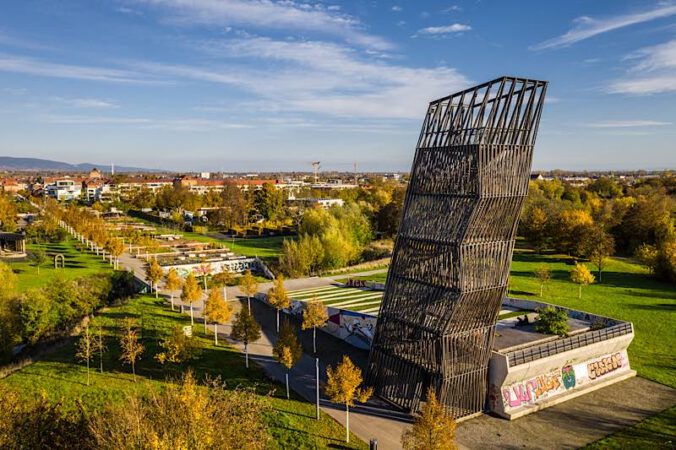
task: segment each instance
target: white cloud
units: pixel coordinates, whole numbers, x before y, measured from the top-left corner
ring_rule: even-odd
[[[150,82],[150,80],[143,80],[138,73],[115,69],[54,63],[44,61],[25,57],[0,55],[0,71],[59,78],[94,81],[121,83],[141,83]]]
[[[676,5],[659,4],[656,8],[647,11],[610,17],[603,19],[596,19],[585,16],[579,17],[574,20],[574,27],[564,34],[529,47],[533,50],[544,50],[565,47],[601,34],[629,26],[671,16],[676,15]]]
[[[201,48],[209,53],[211,58],[220,57],[228,63],[221,66],[212,64],[207,68],[198,66],[174,65],[140,62],[135,64],[135,70],[148,71],[160,76],[184,78],[234,86],[250,92],[277,105],[285,111],[310,112],[349,118],[393,118],[420,119],[429,101],[447,94],[467,85],[469,81],[454,69],[448,67],[424,68],[413,68],[366,56],[357,51],[337,44],[313,41],[280,41],[267,38],[248,38],[204,43]],[[232,62],[243,58],[265,60],[265,70],[236,65]]]
[[[658,121],[652,120],[608,120],[604,121],[589,123],[584,126],[592,128],[626,128],[647,127],[666,126],[671,125],[671,122]]]
[[[404,9],[401,6],[397,5],[393,6],[392,6],[391,10],[395,12],[400,12]]]
[[[446,13],[461,12],[463,8],[458,5],[452,5],[442,10],[442,13]]]
[[[41,119],[47,123],[63,125],[91,125],[114,126],[131,126],[144,129],[164,129],[176,131],[209,131],[223,129],[232,129],[251,128],[248,125],[217,120],[205,119],[184,118],[174,119],[161,119],[141,117],[121,117],[65,115],[50,115]]]
[[[105,109],[110,108],[116,108],[119,106],[111,100],[107,99],[91,98],[57,98],[57,100],[70,106],[77,108]]]
[[[288,0],[275,2],[270,0],[230,0],[226,1],[216,0],[136,0],[137,2],[149,4],[169,9],[173,15],[170,21],[177,23],[228,26],[250,26],[267,29],[275,29],[297,31],[308,31],[340,37],[351,43],[383,50],[392,48],[392,44],[383,38],[365,32],[357,19],[340,13],[334,8],[327,8],[320,5],[315,6]]]
[[[465,32],[472,30],[471,26],[465,24],[455,23],[445,26],[436,26],[428,27],[418,30],[416,34],[417,35],[440,36]]]
[[[629,69],[625,78],[616,80],[611,83],[607,90],[612,93],[637,94],[650,94],[672,92],[676,92],[676,38],[666,43],[641,49],[627,56],[626,60],[635,64]]]

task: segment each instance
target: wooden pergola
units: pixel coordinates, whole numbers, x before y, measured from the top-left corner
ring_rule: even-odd
[[[411,171],[411,176],[369,360],[368,382],[379,396],[407,411],[417,411],[428,387],[432,388],[456,419],[483,411],[487,392],[487,372],[497,318],[506,289],[519,214],[527,193],[534,145],[548,82],[512,77],[502,77],[431,102],[424,120]]]
[[[26,238],[24,234],[20,233],[0,232],[0,253],[8,252],[17,253],[26,253]]]

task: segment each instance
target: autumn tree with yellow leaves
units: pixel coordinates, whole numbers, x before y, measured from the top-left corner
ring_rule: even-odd
[[[287,369],[285,375],[287,399],[290,398],[289,387],[289,372],[298,362],[302,356],[302,348],[295,334],[295,331],[292,325],[287,321],[285,321],[278,338],[273,348],[273,355],[275,359]]]
[[[206,302],[204,311],[205,325],[205,334],[206,332],[206,322],[214,322],[214,344],[218,346],[218,323],[227,322],[232,316],[232,309],[225,300],[219,289],[212,289],[209,294]]]
[[[150,284],[152,290],[154,290],[156,298],[158,297],[158,292],[157,285],[164,275],[161,267],[157,261],[153,259],[148,264],[145,271],[146,279]]]
[[[193,304],[201,299],[203,293],[194,275],[191,272],[186,278],[184,283],[182,287],[181,300],[188,303],[190,305],[190,309],[191,325],[194,325],[194,309]]]
[[[453,418],[449,414],[443,404],[440,404],[433,389],[429,388],[427,392],[427,400],[419,414],[416,415],[412,428],[404,432],[401,439],[402,446],[404,450],[456,450],[455,437],[456,424]]]
[[[267,295],[268,301],[276,310],[276,330],[278,334],[280,330],[280,310],[290,307],[290,298],[284,285],[284,278],[279,274],[274,281],[273,287],[270,288]]]
[[[165,289],[169,291],[172,310],[174,310],[174,296],[173,292],[182,288],[183,281],[178,272],[175,268],[170,268],[165,277]]]
[[[570,275],[571,281],[576,284],[578,284],[579,289],[578,292],[578,298],[582,299],[581,298],[582,292],[582,286],[586,286],[593,283],[595,281],[595,277],[587,267],[585,264],[576,263],[574,268],[571,270]]]
[[[346,413],[346,442],[349,443],[350,432],[349,431],[349,408],[354,405],[355,400],[364,403],[372,396],[373,392],[372,388],[359,388],[363,380],[361,371],[351,360],[348,356],[344,355],[341,363],[337,365],[335,371],[330,365],[327,369],[327,382],[324,389],[326,394],[333,402],[344,404]]]
[[[327,309],[321,301],[315,297],[307,302],[306,306],[302,314],[302,329],[305,330],[312,328],[313,332],[313,354],[317,355],[316,342],[316,329],[324,324],[328,319],[328,314]]]

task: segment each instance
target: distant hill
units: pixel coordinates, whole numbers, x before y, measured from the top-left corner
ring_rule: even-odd
[[[23,158],[0,156],[0,170],[17,171],[42,171],[65,172],[84,172],[89,171],[96,167],[103,171],[109,170],[109,165],[87,163],[73,164],[57,161],[35,158]],[[155,172],[156,170],[135,167],[115,166],[115,172]]]

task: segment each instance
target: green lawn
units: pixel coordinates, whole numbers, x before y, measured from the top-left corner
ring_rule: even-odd
[[[189,366],[200,380],[208,373],[211,377],[220,376],[229,387],[252,386],[262,395],[274,390],[274,395],[270,400],[273,411],[266,417],[274,442],[272,448],[301,448],[312,449],[343,445],[344,428],[324,413],[319,421],[314,419],[314,405],[298,399],[287,400],[283,397],[284,387],[267,381],[260,369],[253,364],[249,370],[245,368],[242,354],[228,346],[213,346],[213,336],[204,337],[201,324],[196,324],[195,332],[202,354],[182,368],[168,368],[157,363],[152,356],[159,351],[159,340],[177,325],[189,325],[189,316],[171,311],[162,301],[149,296],[143,296],[122,306],[101,310],[94,320],[94,326],[103,326],[108,352],[104,357],[104,373],[92,372],[92,386],[86,386],[86,367],[74,361],[74,343],[70,343],[40,361],[28,366],[4,379],[0,383],[15,388],[27,396],[36,396],[43,392],[52,400],[63,399],[66,405],[74,407],[76,401],[81,400],[89,407],[97,408],[111,402],[122,402],[129,393],[142,393],[161,388],[168,378],[175,378]],[[137,366],[138,382],[134,383],[128,366],[122,366],[118,360],[120,352],[117,339],[121,322],[124,317],[134,317],[143,325],[142,342],[147,349]],[[354,437],[351,445],[345,448],[366,448],[366,444]]]
[[[349,278],[358,279],[356,280],[372,281],[381,283],[385,283],[387,278],[387,271],[383,271],[385,272],[368,275],[363,276],[347,277]]]
[[[552,278],[545,290],[543,301],[632,322],[635,328],[635,337],[629,349],[631,364],[641,376],[661,383],[676,388],[676,356],[673,351],[673,344],[676,340],[676,290],[673,285],[652,279],[643,267],[625,259],[612,258],[603,272],[603,281],[583,288],[582,299],[578,299],[578,286],[569,281],[569,273],[572,267],[572,261],[560,255],[537,255],[527,250],[516,249],[513,259],[510,282],[510,296],[537,299],[540,287],[533,273],[540,265],[546,265],[552,273]]]
[[[10,265],[19,278],[18,291],[45,286],[57,279],[74,279],[110,270],[110,265],[92,253],[78,251],[75,246],[77,241],[69,238],[59,243],[48,243],[41,245],[48,255],[48,261],[40,267],[40,271],[27,260],[19,262],[10,262]],[[63,254],[65,259],[65,269],[55,269],[53,259],[55,254]],[[28,251],[40,246],[33,244],[28,244]]]
[[[626,428],[603,439],[586,446],[585,449],[591,450],[654,449],[673,449],[675,444],[676,428],[676,406],[646,419],[631,427]]]

